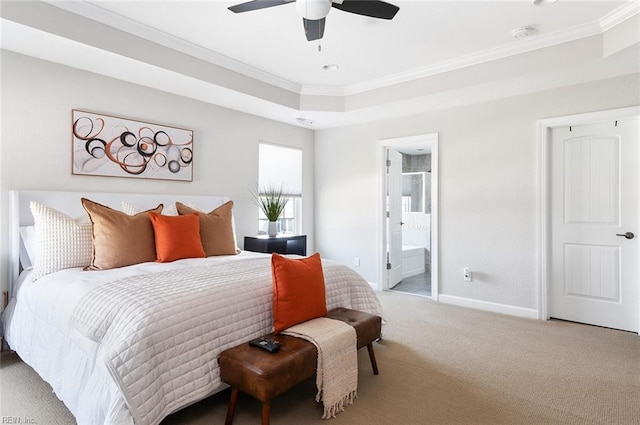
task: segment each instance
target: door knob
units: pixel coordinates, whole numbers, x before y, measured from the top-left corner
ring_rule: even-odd
[[[633,239],[635,237],[634,233],[630,232],[627,232],[623,234],[616,234],[616,236],[621,236],[626,238],[627,239]]]

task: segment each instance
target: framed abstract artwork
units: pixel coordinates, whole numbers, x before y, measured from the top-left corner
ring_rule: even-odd
[[[184,181],[193,181],[193,131],[187,130],[77,110],[72,110],[72,174],[117,177],[128,177]]]

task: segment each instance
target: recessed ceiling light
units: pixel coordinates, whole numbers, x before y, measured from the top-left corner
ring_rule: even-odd
[[[301,117],[296,118],[296,120],[298,123],[306,125],[311,126],[316,123],[312,120],[307,118]]]
[[[514,29],[512,33],[514,38],[522,38],[530,35],[536,31],[536,28],[535,28],[531,26],[525,26],[518,28]]]
[[[336,64],[327,64],[323,66],[322,69],[328,71],[335,71],[339,69],[339,66]]]
[[[550,5],[555,3],[559,0],[533,0],[533,4],[537,6],[541,6]]]

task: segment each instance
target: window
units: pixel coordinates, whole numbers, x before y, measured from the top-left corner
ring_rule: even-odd
[[[283,146],[259,142],[259,191],[268,188],[282,188],[287,195],[288,200],[283,213],[277,223],[278,233],[289,233],[300,234],[302,230],[301,222],[302,204],[302,150]],[[258,234],[267,234],[268,226],[268,220],[260,209]]]

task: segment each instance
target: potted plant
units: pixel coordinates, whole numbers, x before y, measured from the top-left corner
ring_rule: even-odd
[[[288,200],[282,188],[277,188],[270,186],[260,191],[256,196],[257,203],[265,215],[269,222],[268,227],[268,235],[271,237],[276,236],[277,232],[277,226],[276,222],[283,212]]]

